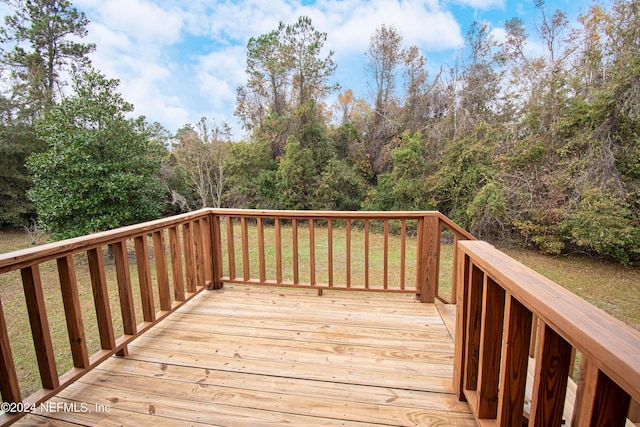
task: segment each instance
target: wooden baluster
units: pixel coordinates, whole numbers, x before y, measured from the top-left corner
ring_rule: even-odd
[[[505,310],[506,321],[502,351],[502,361],[500,370],[501,376],[500,382],[501,386],[498,401],[498,426],[508,427],[522,424],[524,403],[527,375],[528,357],[533,314],[514,298],[508,295]]]
[[[211,229],[212,237],[211,235],[212,247],[212,259],[213,289],[221,289],[223,285],[221,279],[223,276],[222,251],[221,232],[220,217],[217,215],[212,215],[211,224]]]
[[[369,289],[369,266],[370,244],[370,224],[368,218],[364,222],[364,234],[365,268],[365,289]]]
[[[243,216],[241,219],[241,230],[242,248],[243,270],[243,278],[246,283],[251,279],[250,272],[249,248],[248,237],[248,229],[247,218]]]
[[[1,300],[0,298],[0,391],[3,402],[20,402],[22,399],[18,380],[13,359],[7,327]]]
[[[310,257],[309,261],[310,265],[310,284],[314,287],[316,283],[315,270],[315,232],[314,221],[311,217],[309,220],[309,253]]]
[[[143,316],[143,320],[146,322],[152,322],[156,320],[155,310],[152,287],[148,247],[146,235],[134,237],[134,244],[135,248],[139,282]]]
[[[472,265],[468,288],[467,307],[467,330],[466,332],[467,342],[465,368],[465,390],[477,390],[477,385],[480,351],[480,341],[482,314],[482,302],[484,275],[483,271],[474,265]]]
[[[298,284],[299,282],[298,246],[298,236],[297,219],[293,217],[292,222],[292,228],[293,250],[293,268],[294,284]]]
[[[546,324],[541,324],[539,339],[537,345],[535,371],[532,396],[531,416],[529,425],[533,427],[559,426],[562,421],[569,371],[572,346]]]
[[[104,260],[102,253],[101,248],[98,248],[87,251],[92,288],[98,326],[100,336],[101,346],[102,350],[111,350],[115,348],[115,336],[113,328],[105,271]]]
[[[25,296],[35,350],[39,368],[41,381],[43,388],[48,389],[53,389],[59,386],[59,382],[51,337],[49,327],[44,298],[40,274],[38,265],[34,265],[21,269],[22,278]]]
[[[383,246],[383,269],[384,273],[383,278],[383,287],[385,290],[388,289],[388,279],[389,271],[388,267],[389,249],[389,221],[384,219],[384,228],[383,237],[384,241]]]
[[[472,264],[468,256],[463,253],[462,249],[458,248],[458,253],[457,264],[454,266],[458,271],[457,277],[460,282],[457,288],[458,296],[458,302],[456,310],[456,326],[454,344],[453,388],[455,393],[459,400],[465,400],[464,387],[464,382],[466,375],[465,363],[466,363],[468,347],[467,336],[468,293],[469,284],[471,279],[470,272]]]
[[[258,244],[259,266],[260,282],[262,283],[266,282],[266,274],[265,257],[264,234],[263,222],[262,218],[257,218],[258,236]]]
[[[450,304],[457,304],[457,289],[458,281],[457,276],[459,272],[457,268],[455,268],[459,254],[457,250],[459,240],[459,236],[456,232],[454,235],[453,260],[453,264],[454,268],[452,270],[451,294],[450,298]]]
[[[160,309],[164,311],[170,311],[172,305],[170,288],[168,272],[164,232],[163,230],[153,232],[152,236],[153,240],[154,255],[156,267],[156,271],[158,286],[158,292],[160,305]]]
[[[420,256],[417,266],[420,289],[420,301],[426,303],[434,303],[436,292],[438,285],[439,263],[439,251],[441,236],[441,230],[439,218],[434,216],[426,216],[422,221],[421,245]]]
[[[278,284],[282,283],[283,278],[282,255],[281,225],[280,218],[275,218],[275,239],[276,249],[275,247],[276,255],[276,280]]]
[[[169,228],[169,243],[171,260],[174,296],[175,301],[185,301],[184,277],[180,244],[179,231],[177,226]]]
[[[400,269],[400,289],[405,291],[406,269],[406,221],[404,218],[401,222],[401,238]]]
[[[351,220],[347,218],[346,223],[346,284],[347,288],[351,288]]]
[[[187,293],[192,293],[196,292],[196,282],[197,280],[195,268],[195,260],[193,236],[193,230],[191,225],[189,222],[182,224],[183,237],[184,253],[186,276]]]
[[[89,366],[89,359],[84,331],[75,271],[73,258],[72,254],[65,257],[57,259],[58,274],[60,281],[62,299],[65,312],[65,316],[74,367],[79,368],[85,368]]]
[[[503,330],[505,298],[505,291],[491,278],[485,275],[483,295],[480,346],[478,385],[478,418],[483,419],[495,419],[497,415],[498,403],[498,388],[500,376],[500,361]]]
[[[233,226],[233,222],[231,217],[227,216],[226,219],[227,246],[228,254],[229,278],[233,281],[236,277],[235,254],[234,233]]]
[[[630,402],[630,396],[605,374],[601,371],[591,362],[584,355],[581,362],[581,368],[572,421],[572,426],[621,426],[625,426]]]
[[[332,221],[330,218],[327,225],[328,239],[328,282],[329,287],[332,287],[334,283],[333,266],[333,228]]]
[[[206,274],[207,268],[206,259],[209,257],[205,254],[204,239],[200,220],[196,220],[193,222],[192,237],[194,243],[195,255],[196,285],[196,290],[206,285]]]
[[[213,289],[214,277],[213,267],[214,261],[213,243],[212,234],[212,227],[209,220],[209,216],[200,217],[200,230],[202,235],[203,249],[202,253],[204,265],[204,282],[209,289]]]
[[[125,240],[113,244],[114,261],[116,272],[120,307],[123,325],[123,333],[126,335],[135,335],[137,331],[137,327],[135,315],[135,309],[133,299],[133,294],[129,268],[128,254]],[[127,355],[128,351],[125,345],[122,350],[116,354],[122,357]]]
[[[422,286],[423,276],[422,268],[421,268],[423,256],[424,248],[423,249],[424,241],[423,237],[424,227],[424,218],[419,218],[418,221],[417,233],[416,262],[415,286],[416,288],[416,296],[420,298]]]

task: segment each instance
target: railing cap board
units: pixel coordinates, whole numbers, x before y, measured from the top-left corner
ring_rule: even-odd
[[[183,223],[209,214],[212,209],[203,209],[196,211],[161,219],[133,225],[79,237],[64,240],[26,249],[0,254],[0,274],[30,265],[62,257],[81,250],[87,250],[117,242],[123,239],[134,237]]]
[[[463,252],[470,256],[472,262],[498,283],[510,294],[586,356],[592,362],[636,400],[640,400],[640,333],[632,328],[552,281],[525,266],[484,241],[461,241],[459,246]]]

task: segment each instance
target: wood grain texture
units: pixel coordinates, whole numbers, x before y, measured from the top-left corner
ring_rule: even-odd
[[[35,413],[18,422],[17,426],[34,425],[47,421],[77,425],[216,425],[239,426],[268,425],[341,426],[425,426],[432,425],[475,426],[476,422],[466,403],[459,401],[450,386],[453,343],[433,305],[417,303],[412,295],[387,295],[329,292],[323,297],[313,297],[314,290],[227,286],[220,291],[202,293],[130,344],[128,357],[111,358],[60,393],[52,402],[86,402],[90,405],[110,405],[110,411]],[[209,325],[217,324],[214,332]]]
[[[164,311],[170,311],[172,303],[167,261],[164,231],[157,231],[152,234],[156,272],[160,309]]]
[[[155,319],[155,309],[152,286],[148,245],[146,236],[139,236],[134,239],[134,243],[136,256],[136,260],[138,271],[138,275],[143,318],[144,322],[153,322]],[[185,244],[188,239],[189,232],[185,232]]]
[[[477,390],[477,385],[479,368],[480,350],[480,344],[482,312],[482,299],[483,293],[484,273],[472,263],[469,279],[467,301],[466,347],[465,374],[465,390]]]
[[[94,305],[100,338],[101,346],[102,350],[113,350],[115,347],[115,337],[112,320],[106,277],[103,254],[100,248],[88,250],[87,254],[91,279]]]
[[[172,227],[168,229],[169,239],[169,244],[172,270],[172,274],[174,297],[175,301],[184,301],[185,297],[184,275],[183,271],[182,254],[180,246],[180,239],[178,227]],[[216,265],[221,265],[221,257],[219,263]]]
[[[76,277],[73,259],[72,255],[68,255],[57,260],[58,273],[60,282],[62,299],[65,313],[65,317],[74,366],[78,368],[85,368],[89,366],[89,358],[84,330]]]
[[[22,400],[16,371],[13,360],[11,347],[7,329],[6,321],[2,304],[0,298],[0,391],[3,402],[19,402]]]

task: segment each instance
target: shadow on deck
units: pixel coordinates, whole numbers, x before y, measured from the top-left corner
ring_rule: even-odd
[[[50,411],[26,416],[15,425],[97,425],[102,423],[132,425],[227,425],[231,426],[260,425],[477,425],[467,403],[459,401],[452,389],[453,341],[434,304],[420,304],[413,295],[330,292],[320,297],[312,290],[250,287],[235,284],[218,291],[202,293],[130,344],[128,356],[111,358],[48,401]]]

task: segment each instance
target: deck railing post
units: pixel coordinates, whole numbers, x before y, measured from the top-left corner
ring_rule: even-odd
[[[438,216],[425,216],[422,220],[422,230],[420,237],[417,267],[418,289],[420,293],[420,302],[427,303],[433,303],[437,292],[439,272],[441,229]]]

